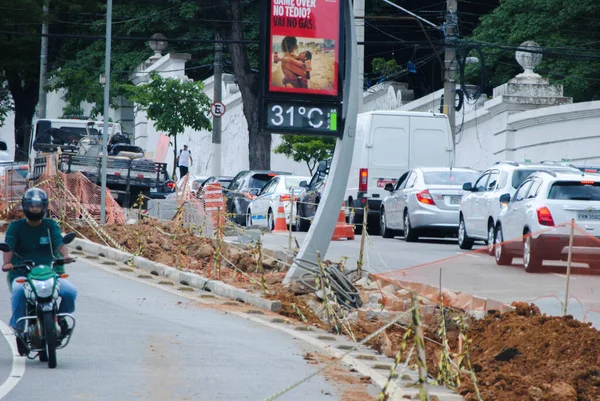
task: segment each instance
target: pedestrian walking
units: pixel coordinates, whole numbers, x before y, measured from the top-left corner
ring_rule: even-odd
[[[182,150],[181,148],[177,158],[177,162],[180,174],[179,178],[183,178],[184,176],[188,174],[189,168],[193,163],[191,152],[188,148],[188,144],[184,144]]]

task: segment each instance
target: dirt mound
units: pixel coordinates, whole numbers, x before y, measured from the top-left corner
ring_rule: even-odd
[[[468,336],[472,341],[471,348],[471,359],[476,372],[483,400],[572,400],[591,401],[600,399],[600,332],[589,325],[578,321],[570,317],[552,317],[541,314],[537,308],[522,304],[515,304],[517,310],[502,315],[496,314],[474,322],[469,329]],[[467,400],[476,400],[472,384],[466,382],[459,391]]]

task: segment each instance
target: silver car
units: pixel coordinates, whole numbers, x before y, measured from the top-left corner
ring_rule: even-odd
[[[380,224],[381,235],[385,238],[392,238],[402,231],[407,242],[413,242],[418,240],[419,236],[443,236],[456,235],[459,221],[459,208],[464,192],[462,187],[465,182],[471,182],[479,177],[480,171],[464,168],[415,168],[405,173],[393,184],[386,184],[385,189],[391,193],[382,201]]]

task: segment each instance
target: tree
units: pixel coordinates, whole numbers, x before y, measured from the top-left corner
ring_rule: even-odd
[[[383,58],[374,58],[372,61],[372,67],[373,73],[379,74],[385,77],[400,71],[401,67],[397,63],[395,59],[387,60]]]
[[[259,37],[258,9],[260,10],[259,2],[244,2],[240,0],[211,0],[224,7],[225,14],[231,22],[230,24],[219,24],[215,28],[222,38],[231,40],[228,46],[234,72],[242,97],[244,115],[248,125],[249,147],[249,169],[270,169],[271,149],[271,136],[259,134],[259,107],[258,98],[259,86],[258,71],[252,67],[252,63],[257,61],[256,56],[258,52],[256,46],[252,60],[249,56],[251,48],[245,44],[241,43],[246,37],[255,39]],[[254,20],[254,24],[244,26],[244,12],[247,18]]]
[[[519,46],[523,41],[534,40],[545,48],[546,53],[540,65],[536,68],[536,72],[548,78],[554,83],[564,85],[565,95],[571,96],[577,101],[595,100],[600,98],[600,81],[598,74],[600,70],[600,3],[596,0],[579,0],[575,2],[568,2],[564,0],[503,0],[493,12],[481,18],[481,22],[468,41],[483,42],[482,47],[485,51],[486,70],[488,93],[494,87],[501,85],[522,71],[515,59],[515,50],[505,50],[488,44]],[[477,73],[477,67],[468,70],[471,80]]]
[[[156,129],[167,132],[169,136],[173,138],[173,155],[174,159],[173,176],[175,176],[177,149],[177,135],[184,132],[185,127],[189,127],[195,130],[211,129],[211,123],[207,115],[210,110],[211,101],[203,91],[203,82],[183,81],[173,78],[165,78],[154,72],[149,77],[150,83],[138,86],[130,85],[123,85],[122,88],[128,99],[137,104],[141,109],[146,111],[149,119],[153,120]]]
[[[249,165],[251,169],[270,169],[271,136],[259,134],[258,115],[258,45],[243,43],[243,41],[259,39],[259,29],[260,0],[203,0],[196,2],[181,0],[172,0],[166,8],[164,3],[145,2],[142,8],[139,3],[119,0],[114,3],[113,36],[149,36],[160,31],[170,39],[198,39],[213,40],[217,32],[223,40],[231,41],[227,44],[230,62],[224,65],[226,72],[228,67],[232,69],[242,97],[244,115],[248,124],[249,146]],[[97,83],[99,74],[103,72],[104,42],[74,44],[73,40],[65,43],[65,51],[71,52],[76,49],[76,58],[73,53],[60,70],[55,70],[53,89],[64,88],[68,90],[67,100],[71,107],[79,107],[80,102],[86,101],[98,104],[98,99],[101,95],[101,89]],[[114,40],[111,80],[115,85],[110,90],[114,100],[120,94],[117,83],[127,83],[130,71],[151,54],[148,47],[141,41],[122,41]],[[185,51],[192,54],[192,59],[187,65],[190,69],[187,73],[192,79],[205,79],[213,73],[204,66],[212,65],[215,45],[180,42],[173,40],[169,42],[169,52]],[[104,26],[98,22],[93,28],[99,32]]]
[[[336,142],[335,138],[327,137],[298,136],[296,135],[282,135],[282,143],[277,146],[274,150],[275,153],[282,154],[292,159],[297,162],[306,162],[311,175],[318,162],[332,157],[335,147]]]
[[[13,107],[9,92],[9,91],[5,86],[2,81],[4,81],[0,75],[0,127],[3,125],[9,112],[13,110]]]
[[[28,138],[39,96],[40,54],[40,38],[39,34],[42,22],[44,23],[43,0],[24,0],[17,3],[7,0],[0,0],[0,30],[7,32],[0,35],[0,77],[4,77],[9,91],[14,112],[15,142],[15,160],[28,160]],[[59,34],[83,32],[81,27],[90,25],[90,18],[98,9],[98,3],[91,0],[82,0],[75,2],[64,0],[51,0],[47,21],[50,27],[50,33]],[[59,52],[63,47],[64,39],[49,38],[48,63],[48,71],[60,67],[66,54]]]

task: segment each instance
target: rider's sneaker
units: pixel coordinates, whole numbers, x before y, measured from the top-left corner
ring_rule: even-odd
[[[28,356],[29,352],[29,351],[21,339],[22,338],[16,337],[16,341],[18,350],[20,356]]]
[[[61,338],[64,338],[71,334],[71,328],[69,328],[68,324],[65,318],[63,317],[58,317],[58,323],[60,327],[61,331]]]

